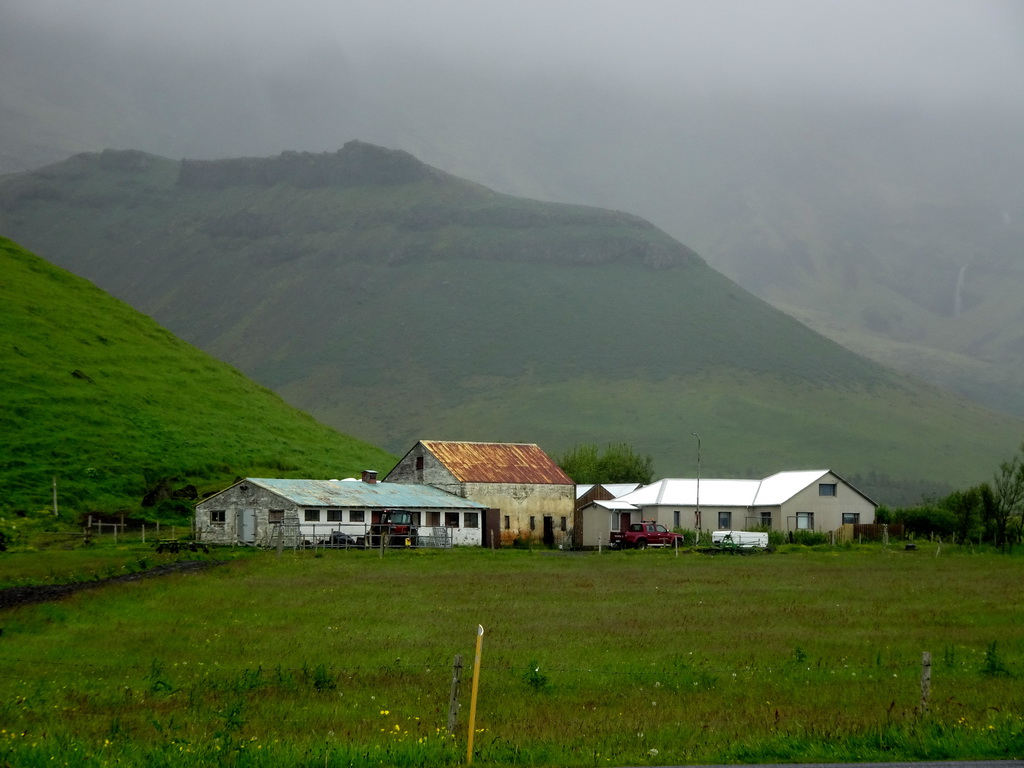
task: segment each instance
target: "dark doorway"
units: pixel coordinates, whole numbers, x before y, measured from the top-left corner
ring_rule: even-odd
[[[484,524],[481,528],[482,530],[482,537],[481,545],[486,548],[498,549],[501,544],[501,534],[499,525],[500,515],[500,510],[496,509],[488,509],[483,512]]]

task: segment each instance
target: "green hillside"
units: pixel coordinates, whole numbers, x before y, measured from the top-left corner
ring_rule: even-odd
[[[151,315],[174,333],[234,366],[325,422],[398,453],[420,438],[530,441],[554,453],[581,442],[627,440],[653,457],[659,475],[695,473],[695,431],[702,436],[704,475],[762,475],[782,469],[832,467],[884,502],[915,501],[923,490],[982,481],[1019,443],[1024,423],[965,403],[851,353],[756,298],[711,269],[695,253],[636,216],[601,209],[544,203],[503,195],[422,164],[410,155],[353,141],[335,154],[286,153],[276,158],[176,162],[133,151],[82,155],[38,171],[0,179],[0,230]]]
[[[219,488],[241,475],[343,477],[367,468],[389,469],[395,457],[324,426],[237,371],[178,339],[149,319],[84,280],[49,264],[9,240],[0,238],[0,450],[0,518],[52,509],[52,482],[56,477],[58,510],[63,520],[77,520],[77,514],[125,512],[153,519],[171,519],[188,509],[187,498],[166,499],[160,491],[177,491],[194,484],[200,493]],[[142,506],[147,493],[151,506]]]

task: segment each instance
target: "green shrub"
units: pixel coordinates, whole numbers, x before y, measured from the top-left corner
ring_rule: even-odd
[[[803,530],[793,532],[792,539],[793,543],[805,546],[816,546],[830,543],[828,535],[822,532]]]

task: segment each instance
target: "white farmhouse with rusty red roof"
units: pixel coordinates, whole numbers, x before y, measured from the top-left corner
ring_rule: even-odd
[[[427,484],[499,511],[496,515],[499,531],[496,537],[503,544],[510,544],[517,540],[536,540],[551,546],[569,544],[575,497],[575,484],[537,444],[468,442],[423,440],[416,443],[385,478],[385,482]]]

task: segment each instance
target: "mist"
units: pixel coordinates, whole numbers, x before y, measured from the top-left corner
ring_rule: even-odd
[[[727,89],[763,96],[796,91],[879,100],[898,98],[944,103],[992,99],[1020,104],[1024,96],[1024,8],[1011,0],[964,2],[945,0],[862,0],[856,3],[825,3],[814,0],[631,0],[580,0],[551,3],[529,0],[502,3],[462,0],[373,2],[368,0],[247,3],[241,0],[187,0],[172,4],[143,4],[125,0],[79,3],[72,0],[8,0],[6,15],[137,56],[146,52],[183,61],[229,56],[242,68],[264,74],[303,65],[307,52],[329,53],[333,66],[376,65],[402,58],[438,60],[455,69],[600,80],[617,87],[663,91]],[[330,76],[331,72],[313,71],[311,78]]]

